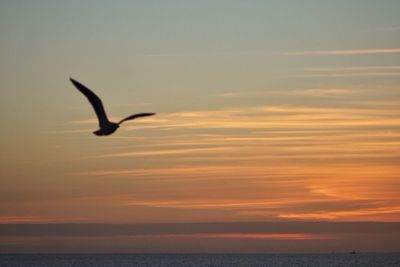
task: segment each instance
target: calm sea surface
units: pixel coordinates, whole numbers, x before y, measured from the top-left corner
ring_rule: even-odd
[[[295,266],[320,267],[329,266],[344,267],[348,266],[361,267],[367,267],[371,266],[382,267],[391,266],[396,267],[400,267],[400,254],[383,254],[368,253],[355,255],[347,254],[4,254],[0,255],[0,267],[20,266],[67,267],[72,266],[76,267],[81,266],[111,266],[175,266],[262,266],[266,266],[271,267],[280,266],[284,267],[289,266]]]

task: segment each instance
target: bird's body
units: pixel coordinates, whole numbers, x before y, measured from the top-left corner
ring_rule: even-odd
[[[70,77],[70,80],[79,91],[84,94],[94,109],[98,119],[100,129],[92,133],[98,136],[105,136],[113,134],[119,127],[124,121],[131,120],[135,119],[139,117],[150,116],[155,115],[155,113],[141,113],[132,115],[123,119],[117,123],[109,121],[103,106],[101,99],[89,89],[85,86]]]
[[[111,122],[103,125],[102,125],[100,129],[96,131],[93,132],[95,135],[100,136],[110,135],[116,131],[119,128],[119,124]]]

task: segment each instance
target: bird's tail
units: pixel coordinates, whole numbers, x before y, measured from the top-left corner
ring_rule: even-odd
[[[125,121],[130,120],[136,119],[136,118],[140,117],[151,116],[157,114],[155,113],[138,113],[140,114],[135,114],[125,118],[118,122],[118,126],[119,125]]]

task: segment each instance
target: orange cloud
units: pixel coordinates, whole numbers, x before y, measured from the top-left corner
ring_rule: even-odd
[[[201,233],[199,234],[184,234],[164,235],[160,235],[161,237],[186,238],[190,238],[213,239],[261,239],[282,240],[312,240],[335,239],[335,237],[328,235],[314,234],[292,233],[281,233],[277,234],[259,233]]]
[[[394,100],[380,98],[353,103],[363,89],[341,88],[314,88],[295,91],[311,96],[355,95],[351,100],[343,98],[329,98],[328,101],[343,101],[342,105],[273,105],[241,107],[162,114],[146,121],[138,121],[121,129],[121,134],[106,139],[114,146],[96,151],[96,155],[84,159],[88,164],[72,171],[76,179],[87,181],[89,185],[98,179],[105,186],[103,194],[94,194],[81,199],[82,203],[103,204],[105,209],[119,209],[144,214],[142,221],[153,221],[162,217],[170,221],[183,221],[189,217],[204,220],[266,220],[271,219],[349,220],[354,219],[390,221],[400,218],[397,212],[388,212],[400,202],[396,189],[399,185],[396,173],[400,172],[397,162],[400,155],[400,113]],[[123,136],[133,129],[135,136]],[[368,89],[369,94],[374,95],[374,90]],[[95,218],[101,222],[101,214]],[[151,213],[158,210],[157,216]],[[182,215],[182,209],[187,216]]]
[[[378,220],[386,215],[394,215],[393,217],[389,216],[385,218],[391,218],[385,221],[398,221],[400,214],[400,206],[394,206],[395,207],[370,208],[347,211],[331,211],[319,212],[297,213],[285,213],[278,215],[279,218],[286,219],[309,220],[323,220],[346,221],[362,221],[367,218],[370,220]]]

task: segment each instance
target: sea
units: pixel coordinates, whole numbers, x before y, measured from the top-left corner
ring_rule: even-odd
[[[217,267],[234,266],[248,266],[288,267],[292,266],[305,267],[366,267],[400,267],[400,253],[368,253],[346,254],[333,253],[331,254],[0,254],[0,267],[17,267],[21,266],[38,267],[87,267],[91,266],[100,267],[157,266],[169,266],[173,267],[188,266],[213,266]]]

